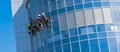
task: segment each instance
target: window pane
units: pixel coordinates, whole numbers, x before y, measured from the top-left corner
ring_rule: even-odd
[[[87,9],[89,10],[85,10],[85,15],[86,21],[86,25],[90,25],[94,24],[93,14],[92,9]]]

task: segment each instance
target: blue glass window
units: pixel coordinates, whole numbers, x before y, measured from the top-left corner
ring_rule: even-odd
[[[87,40],[88,39],[87,35],[81,35],[79,36],[80,40]]]
[[[102,2],[102,6],[110,6],[110,3],[108,2]]]
[[[65,8],[61,8],[63,9],[59,9],[58,12],[59,14],[64,13],[65,13]]]
[[[116,37],[120,37],[120,32],[117,32],[115,33]]]
[[[74,36],[76,37],[72,37],[70,38],[71,42],[79,41],[78,40],[78,36]]]
[[[84,52],[89,52],[89,48],[88,41],[84,41],[80,42],[81,47],[81,51]]]
[[[88,26],[87,29],[88,33],[92,33],[96,32],[96,29],[94,25],[90,25],[92,26]]]
[[[54,52],[54,48],[50,49],[49,48],[49,52]]]
[[[101,6],[101,2],[94,2],[93,5],[94,3],[94,7],[100,7]]]
[[[60,47],[56,47],[56,52],[62,52],[62,50],[61,45]]]
[[[64,0],[57,0],[58,9],[59,8],[64,8],[65,7]]]
[[[78,42],[76,43],[72,43],[72,52],[80,52],[79,43]]]
[[[53,16],[57,15],[57,10],[51,12],[51,16]]]
[[[109,0],[101,0],[104,2],[109,2]]]
[[[78,28],[79,34],[83,34],[87,33],[86,28],[87,27],[80,27]]]
[[[117,46],[116,39],[114,38],[110,38],[108,39],[109,41],[109,47],[111,52],[118,52],[117,49],[118,51]]]
[[[93,2],[90,0],[84,0],[85,3],[89,2]]]
[[[91,52],[99,52],[98,42],[96,38],[95,40],[90,40],[90,44]]]
[[[103,33],[98,33],[98,37],[106,37],[106,35],[107,37],[106,32],[101,32]]]
[[[60,34],[61,33],[57,32],[55,33],[54,34],[54,41],[56,41],[60,40]]]
[[[82,0],[74,0],[75,4],[77,4],[82,3]]]
[[[73,4],[73,0],[65,0],[66,2],[66,6],[72,6]]]
[[[64,44],[69,43],[69,38],[65,38],[67,39],[62,39],[62,43]]]
[[[111,29],[115,26],[112,24],[106,24],[106,31],[114,31],[114,29]]]
[[[74,6],[69,6],[71,7],[67,7],[67,13],[69,11],[73,11],[74,10]]]
[[[57,46],[61,45],[61,40],[56,41],[54,42],[55,44],[55,46]]]
[[[59,30],[58,18],[59,17],[55,16],[53,18],[54,21],[53,26],[53,30],[54,32],[58,32]]]
[[[75,5],[75,9],[83,9],[83,4],[78,4],[80,5]]]
[[[86,3],[85,5],[84,3],[84,8],[91,8],[92,7],[92,3]]]
[[[119,8],[112,8],[111,12],[112,10],[112,18],[114,22],[120,22],[119,18],[120,20],[120,15]]]
[[[109,52],[108,46],[107,39],[100,39],[99,42],[100,42],[100,46],[101,52]],[[113,43],[113,45],[114,45],[114,44]]]
[[[49,43],[48,46],[48,48],[52,48],[53,47],[53,43]]]
[[[97,38],[97,34],[95,33],[93,34],[88,34],[90,40],[92,38]]]
[[[50,0],[50,5],[51,11],[53,11],[57,9],[56,4],[56,0]]]
[[[100,32],[104,32],[105,30],[105,25],[103,24],[98,24],[97,27],[97,31]]]
[[[69,37],[68,32],[67,30],[63,30],[65,31],[61,31],[62,39],[65,38]]]
[[[110,2],[110,5],[113,6],[120,6],[119,2]]]
[[[77,34],[77,29],[75,28],[73,28],[69,30],[70,34],[70,36],[78,35]]]
[[[70,49],[70,44],[66,44],[68,45],[64,45],[63,48],[64,52],[71,52]]]
[[[100,2],[102,0],[93,0],[93,2]]]
[[[107,36],[110,37],[115,37],[115,33],[113,32],[107,32]]]

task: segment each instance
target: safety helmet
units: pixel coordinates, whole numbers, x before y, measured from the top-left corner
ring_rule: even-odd
[[[38,16],[41,16],[39,13]]]
[[[45,15],[45,13],[42,13],[42,15]]]

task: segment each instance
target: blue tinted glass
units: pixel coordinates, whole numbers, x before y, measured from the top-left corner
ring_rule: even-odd
[[[51,11],[53,11],[57,9],[56,4],[56,0],[50,0],[50,5]]]
[[[53,30],[54,32],[58,32],[59,30],[58,18],[59,17],[55,16],[53,18],[54,21],[53,26]]]
[[[61,8],[63,9],[59,9],[58,11],[59,15],[60,13],[64,13],[65,12],[65,8]]]
[[[62,38],[66,38],[69,37],[68,32],[66,29],[65,31],[61,31]]]
[[[70,44],[66,44],[68,45],[64,45],[63,48],[64,52],[71,52],[70,49]]]
[[[114,24],[115,28],[116,26],[115,31],[120,31],[120,24]]]
[[[75,28],[73,28],[69,30],[70,34],[70,36],[78,35],[77,34],[77,29]]]
[[[97,25],[97,30],[98,32],[102,32],[105,31],[105,25],[101,24]]]
[[[119,52],[117,50],[117,46],[116,39],[114,38],[110,38],[108,39],[109,41],[109,47],[111,52]]]
[[[75,5],[75,9],[83,9],[83,4],[78,4],[80,5]]]
[[[107,32],[107,36],[110,37],[115,37],[115,33],[113,32]]]
[[[116,37],[120,37],[120,32],[117,32],[115,33]]]
[[[109,2],[111,0],[101,0],[104,2]]]
[[[54,34],[54,41],[56,41],[60,40],[60,34],[61,33],[57,32],[55,33]]]
[[[64,8],[65,7],[64,0],[57,0],[58,9],[59,8]]]
[[[60,47],[56,47],[56,52],[62,52],[62,50],[61,45]]]
[[[73,5],[73,0],[65,0],[66,2],[66,6],[70,6]]]
[[[72,52],[80,52],[79,43],[78,42],[76,43],[72,43]]]
[[[93,0],[93,2],[102,1],[100,0]]]
[[[92,33],[96,32],[96,29],[94,25],[89,26],[87,27],[87,31],[88,33]]]
[[[70,38],[71,42],[78,41],[78,36],[74,36],[76,37],[72,37]]]
[[[119,2],[111,2],[110,5],[113,6],[120,6]]]
[[[69,6],[71,7],[67,7],[67,13],[69,11],[73,11],[74,10],[74,6]]]
[[[55,44],[55,46],[61,45],[61,40],[56,41],[54,42]]]
[[[44,6],[44,12],[47,13],[49,12],[49,8],[47,7],[49,7],[47,2],[49,1],[45,0],[44,1],[43,3],[40,3],[42,1],[38,0],[37,1],[39,2],[37,3],[43,4],[42,6]],[[42,5],[38,6],[39,7]],[[38,4],[38,5],[39,5],[40,4]]]
[[[116,38],[117,42],[117,45],[119,51],[120,49],[120,38]],[[119,33],[119,35],[120,35],[120,34]]]
[[[82,3],[82,0],[74,0],[75,4],[77,4]]]
[[[80,40],[84,40],[88,39],[87,35],[81,35],[79,36]]]
[[[88,41],[84,41],[80,42],[81,47],[81,51],[84,52],[89,52],[89,48]]]
[[[109,52],[108,46],[107,39],[100,39],[99,42],[100,42],[100,46],[101,52]]]
[[[48,48],[52,48],[53,47],[53,43],[49,43],[51,44],[48,44]]]
[[[83,34],[87,33],[86,28],[87,27],[80,27],[78,28],[79,34]]]
[[[101,32],[103,33],[98,33],[98,37],[106,37],[106,32]]]
[[[97,34],[95,33],[93,34],[88,34],[90,40],[92,38],[97,38]]]
[[[90,40],[90,44],[91,52],[99,52],[98,42],[95,38],[95,40]]]
[[[120,20],[120,15],[119,8],[112,8],[111,12],[112,10],[112,18],[114,22],[120,22],[119,18]]]
[[[49,52],[54,52],[54,48],[50,49],[49,48]]]
[[[100,7],[101,6],[101,2],[94,2],[93,5],[94,3],[94,7]]]
[[[110,6],[110,3],[108,2],[102,2],[102,6]]]
[[[63,39],[62,42],[64,44],[69,43],[69,38],[65,38],[67,39]]]
[[[51,16],[53,16],[57,15],[57,10],[51,12]]]
[[[86,3],[85,5],[84,3],[84,8],[91,8],[92,7],[92,3]]]
[[[83,2],[93,2],[90,0],[86,0]]]
[[[111,28],[114,27],[114,25],[112,24],[106,24],[106,31],[113,31],[115,30]]]

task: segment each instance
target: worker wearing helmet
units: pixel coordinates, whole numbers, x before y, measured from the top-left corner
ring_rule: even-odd
[[[39,28],[40,26],[42,31],[43,29],[43,23],[40,17],[42,16],[39,14],[38,15],[36,19],[36,21],[39,26]]]
[[[44,22],[47,28],[48,28],[49,17],[48,19],[45,14],[46,13],[42,13],[43,19]]]

